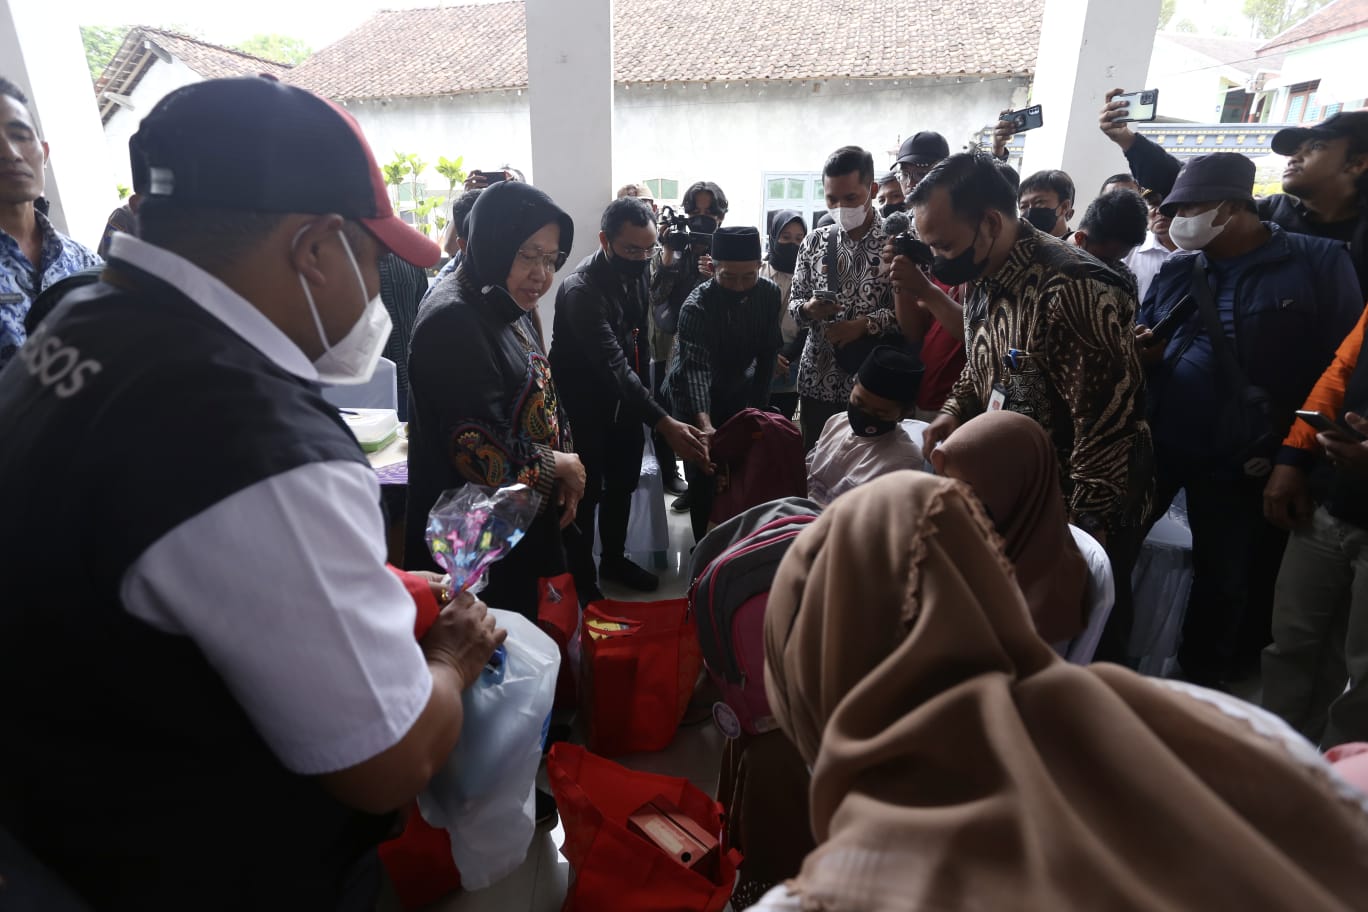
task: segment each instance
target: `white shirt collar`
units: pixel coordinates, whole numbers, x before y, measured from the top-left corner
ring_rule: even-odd
[[[1157,236],[1152,232],[1147,232],[1146,240],[1142,246],[1138,248],[1138,252],[1143,253],[1153,251],[1157,251],[1161,252],[1166,256],[1172,252],[1158,241]]]
[[[112,237],[109,258],[122,260],[168,283],[225,325],[282,369],[302,379],[318,381],[317,371],[304,352],[254,306],[219,279],[182,257],[127,234],[118,233]]]

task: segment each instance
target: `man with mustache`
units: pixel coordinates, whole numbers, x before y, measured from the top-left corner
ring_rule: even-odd
[[[8,362],[27,339],[24,320],[34,300],[47,287],[78,271],[103,264],[101,259],[90,250],[60,233],[34,203],[44,194],[44,170],[50,147],[40,136],[23,91],[11,81],[0,76],[0,369]]]

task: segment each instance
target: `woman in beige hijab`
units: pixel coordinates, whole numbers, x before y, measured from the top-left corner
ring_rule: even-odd
[[[903,471],[849,492],[798,538],[784,560],[768,601],[766,686],[776,718],[812,771],[811,822],[818,843],[796,879],[771,891],[755,909],[836,912],[976,910],[1298,910],[1368,910],[1368,808],[1363,795],[1337,779],[1311,747],[1262,711],[1196,688],[1181,690],[1115,666],[1066,664],[1037,636],[996,534],[975,499],[954,480]]]

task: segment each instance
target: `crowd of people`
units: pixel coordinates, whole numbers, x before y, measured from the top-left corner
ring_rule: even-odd
[[[1130,129],[1112,91],[1098,120],[1130,164],[1088,200],[1061,169],[1020,177],[1005,161],[1011,123],[999,123],[992,148],[956,151],[933,129],[913,133],[884,173],[861,147],[836,147],[820,169],[827,213],[812,227],[794,210],[745,226],[715,181],[692,183],[674,211],[632,183],[604,202],[593,255],[568,263],[579,223],[515,169],[471,175],[440,245],[401,221],[355,120],[331,102],[265,78],[212,80],[175,90],[148,113],[130,144],[135,190],[97,254],[58,233],[43,211],[44,144],[22,91],[0,78],[0,469],[16,483],[0,534],[18,589],[0,610],[0,717],[18,750],[0,752],[0,836],[97,907],[175,908],[213,883],[212,907],[248,908],[266,885],[300,908],[370,909],[379,874],[373,850],[461,737],[461,698],[502,638],[483,603],[537,618],[540,580],[569,572],[584,604],[602,598],[603,581],[650,593],[660,580],[628,557],[627,530],[649,440],[674,509],[689,513],[695,541],[707,534],[719,490],[712,444],[719,428],[748,408],[795,419],[807,455],[808,493],[825,511],[784,558],[766,613],[766,687],[780,729],[730,744],[721,791],[733,840],[747,854],[733,903],[739,909],[1368,907],[1368,797],[1316,753],[1368,737],[1368,367],[1360,371],[1368,280],[1368,111],[1277,132],[1272,150],[1289,157],[1281,194],[1256,199],[1254,163],[1225,151],[1179,161]],[[532,487],[541,504],[521,543],[491,569],[481,600],[448,592],[424,541],[429,510],[444,492],[467,485]],[[1134,674],[1132,570],[1147,533],[1183,491],[1194,567],[1175,682]],[[383,354],[395,362],[409,440],[401,567],[388,564],[378,481],[320,384],[366,383]],[[1262,710],[1222,692],[1263,667]],[[560,275],[550,334],[537,311]],[[413,620],[438,618],[420,639]]]

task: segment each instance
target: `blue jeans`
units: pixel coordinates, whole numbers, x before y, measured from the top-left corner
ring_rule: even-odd
[[[1273,643],[1263,653],[1263,705],[1322,748],[1368,738],[1368,530],[1332,517],[1323,507],[1316,510],[1310,526],[1291,535],[1276,584],[1273,614]]]

